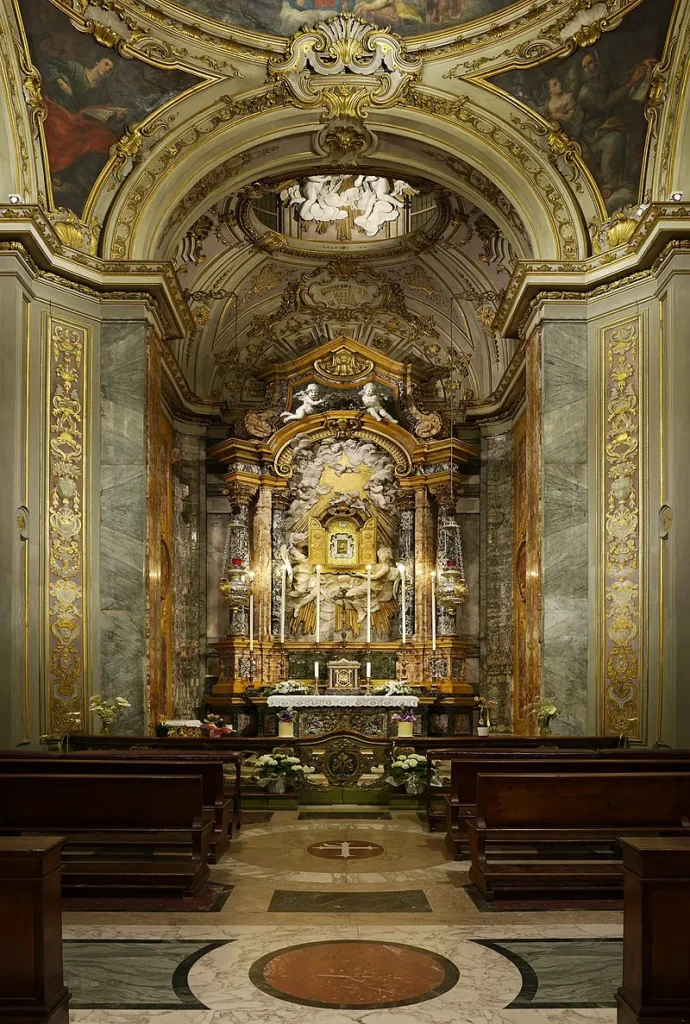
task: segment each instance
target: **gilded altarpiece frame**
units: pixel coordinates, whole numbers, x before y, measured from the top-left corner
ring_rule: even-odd
[[[45,606],[47,683],[45,725],[48,732],[60,732],[79,727],[71,716],[78,716],[82,728],[86,721],[87,642],[86,637],[87,604],[85,594],[89,584],[89,568],[85,535],[85,497],[87,490],[87,402],[92,344],[91,329],[43,312],[42,323],[47,403],[46,414],[46,519]]]
[[[604,362],[603,485],[603,602],[602,731],[607,734],[624,732],[632,739],[641,739],[643,733],[644,641],[642,630],[643,548],[643,516],[642,501],[644,472],[642,439],[646,428],[642,387],[645,359],[645,321],[639,313],[618,323],[601,328],[600,339]]]

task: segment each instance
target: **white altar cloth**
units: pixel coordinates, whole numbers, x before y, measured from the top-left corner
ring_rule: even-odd
[[[308,694],[295,695],[285,694],[275,694],[268,697],[267,703],[269,707],[315,708],[320,707],[383,707],[388,708],[411,707],[418,707],[419,700],[417,696],[409,695],[355,695],[333,694],[312,695]]]

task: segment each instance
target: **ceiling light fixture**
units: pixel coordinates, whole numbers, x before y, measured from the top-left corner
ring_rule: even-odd
[[[677,191],[670,194],[670,200],[674,202],[682,202],[684,194],[682,191]]]

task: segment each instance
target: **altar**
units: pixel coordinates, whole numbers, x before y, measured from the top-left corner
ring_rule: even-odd
[[[290,708],[295,712],[295,736],[300,737],[316,736],[339,730],[345,730],[372,737],[383,738],[395,736],[397,731],[394,715],[406,708],[415,709],[419,706],[419,697],[409,694],[381,694],[314,693],[310,694],[274,694],[268,697],[266,703],[268,709],[280,710]],[[421,732],[421,721],[417,720],[414,724],[416,733]]]

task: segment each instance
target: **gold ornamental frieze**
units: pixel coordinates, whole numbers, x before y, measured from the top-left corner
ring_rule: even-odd
[[[363,424],[359,413],[348,411],[332,412],[314,418],[314,425],[305,431],[299,424],[301,434],[309,437],[310,442],[332,439],[338,436],[338,430],[344,431],[349,426],[348,436],[371,442],[388,453],[394,461],[396,477],[403,477],[411,474],[413,467],[412,458],[401,442],[388,435],[389,431],[402,434],[407,432],[398,427],[387,427],[384,432],[381,428],[373,429]],[[274,462],[275,470],[278,476],[288,479],[292,474],[293,448],[292,444],[294,432],[287,427],[288,436],[279,447]]]
[[[85,500],[87,363],[90,347],[90,334],[87,329],[46,314],[43,326],[43,336],[47,351],[48,394],[47,483],[48,506],[47,529],[48,564],[46,568],[48,583],[48,597],[45,610],[47,637],[47,725],[50,731],[64,731],[75,723],[69,716],[78,713],[85,725],[85,615],[84,588],[86,575],[84,531],[84,504]]]
[[[603,329],[605,415],[603,460],[604,542],[603,732],[624,734],[640,740],[642,715],[641,558],[641,496],[642,468],[641,430],[642,326],[640,317],[636,316],[620,324]]]

